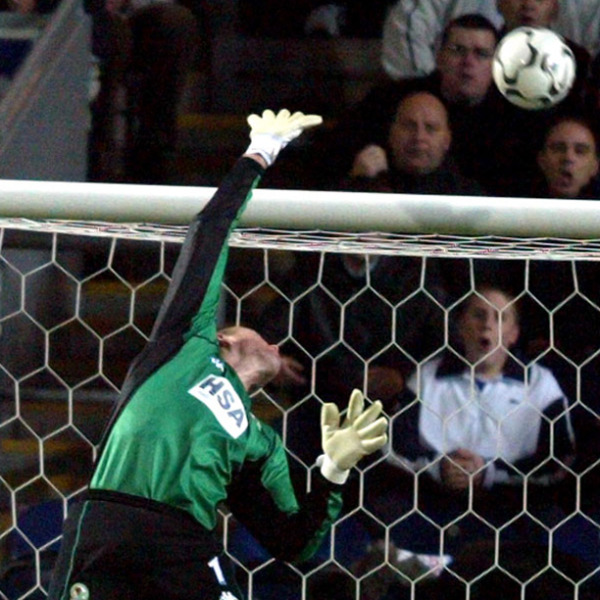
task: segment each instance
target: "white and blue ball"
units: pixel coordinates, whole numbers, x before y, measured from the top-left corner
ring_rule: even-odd
[[[561,36],[548,29],[533,27],[520,27],[511,31],[501,39],[496,49],[493,62],[493,79],[500,92],[512,103],[521,108],[532,110],[547,109],[559,103],[567,96],[573,85],[576,74],[576,63],[574,55]]]

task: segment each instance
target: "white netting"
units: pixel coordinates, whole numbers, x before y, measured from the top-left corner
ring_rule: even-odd
[[[358,232],[313,230],[292,230],[261,228],[240,228],[231,235],[230,246],[237,247],[380,254],[390,254],[410,256],[431,256],[464,257],[560,259],[595,260],[600,248],[600,239],[585,239],[538,237],[517,237],[486,235],[477,236],[445,235],[429,233],[422,234],[369,232],[365,231]],[[12,219],[0,219],[0,226],[28,231],[51,232],[123,239],[163,241],[181,243],[186,234],[187,226],[163,225],[144,223],[113,223],[86,221]]]
[[[596,384],[600,363],[600,297],[597,241],[558,238],[378,233],[244,228],[236,232],[223,295],[222,321],[239,321],[259,329],[305,366],[305,386],[271,387],[257,397],[257,413],[281,429],[298,480],[304,480],[316,450],[308,431],[322,402],[354,382],[366,389],[370,370],[395,366],[405,378],[441,350],[456,351],[453,323],[463,300],[483,283],[494,280],[509,288],[521,303],[520,365],[550,365],[570,400],[570,419],[579,443],[577,463],[564,465],[564,483],[552,492],[552,516],[540,510],[532,483],[541,466],[516,474],[526,483],[506,507],[509,515],[503,523],[493,522],[480,508],[475,494],[468,495],[443,519],[436,503],[425,503],[429,485],[425,466],[397,475],[400,488],[408,492],[392,511],[378,503],[391,483],[383,458],[362,467],[352,480],[345,509],[327,544],[307,566],[295,567],[272,561],[225,512],[222,523],[227,550],[237,563],[240,583],[254,600],[277,598],[428,598],[431,578],[445,567],[445,576],[458,570],[447,596],[480,598],[485,589],[502,590],[503,598],[533,598],[546,591],[546,598],[583,597],[592,587],[599,556],[596,471],[599,404]],[[0,253],[0,598],[44,598],[63,512],[83,486],[103,424],[129,364],[145,341],[167,286],[185,227],[91,223],[39,222],[15,217],[3,223]],[[562,414],[541,419],[551,424],[550,449],[540,465],[564,460],[555,439]],[[344,276],[340,252],[369,256],[370,270],[356,264],[353,276]],[[472,537],[481,541],[467,565],[455,562],[460,541]],[[385,407],[396,422],[416,407],[388,402]],[[518,542],[522,530],[527,531],[526,550]]]

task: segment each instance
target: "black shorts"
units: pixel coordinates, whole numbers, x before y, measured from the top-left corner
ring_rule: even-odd
[[[90,492],[85,499],[72,506],[63,529],[63,539],[50,586],[49,600],[69,600],[77,597],[72,588],[78,584],[84,593],[79,597],[83,600],[87,589],[89,600],[231,600],[242,599],[234,579],[229,559],[223,556],[221,544],[188,513],[153,501],[111,492]]]

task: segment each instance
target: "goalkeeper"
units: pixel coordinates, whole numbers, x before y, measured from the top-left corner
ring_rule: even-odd
[[[387,420],[381,416],[381,403],[375,402],[365,409],[362,393],[353,391],[343,425],[335,403],[324,404],[321,419],[323,454],[318,460],[319,472],[313,477],[312,490],[300,504],[292,486],[285,450],[278,434],[251,414],[250,392],[268,383],[283,367],[277,346],[268,344],[256,331],[238,326],[217,331],[216,316],[228,249],[228,239],[262,174],[288,142],[321,121],[320,116],[284,111],[249,116],[251,144],[222,183],[212,199],[191,224],[148,344],[131,366],[118,403],[104,433],[90,485],[82,500],[72,506],[64,526],[62,544],[49,593],[50,600],[169,599],[235,600],[240,595],[215,532],[218,506],[222,501],[272,555],[285,561],[303,561],[315,552],[341,508],[341,490],[351,468],[364,456],[382,447],[387,439]]]

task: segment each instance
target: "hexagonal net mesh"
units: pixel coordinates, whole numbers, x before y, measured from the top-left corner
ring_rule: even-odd
[[[593,244],[585,244],[585,255],[554,242],[539,242],[544,260],[532,249],[519,251],[520,240],[499,253],[465,242],[460,252],[440,252],[439,246],[411,236],[387,236],[383,248],[377,236],[341,236],[278,231],[276,237],[247,229],[234,238],[222,299],[221,324],[242,323],[257,329],[303,370],[298,380],[278,380],[255,396],[255,413],[281,431],[299,495],[306,489],[311,465],[319,452],[319,409],[324,400],[344,405],[352,387],[362,388],[371,399],[381,398],[391,421],[390,445],[382,453],[359,464],[347,485],[344,509],[323,546],[307,564],[293,565],[273,561],[223,506],[220,528],[227,552],[236,564],[238,581],[250,598],[370,599],[445,598],[583,598],[597,593],[599,538],[597,490],[599,466],[600,273]],[[130,363],[149,335],[179,250],[180,234],[161,239],[159,225],[150,239],[111,233],[77,235],[46,223],[25,228],[13,222],[1,230],[0,267],[0,598],[44,598],[65,512],[84,488],[103,425]]]

